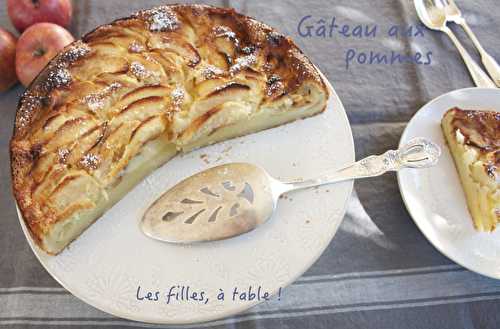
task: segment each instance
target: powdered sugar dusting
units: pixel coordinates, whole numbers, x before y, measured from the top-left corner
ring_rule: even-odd
[[[77,41],[57,57],[55,61],[49,69],[46,77],[41,84],[42,89],[46,92],[50,92],[52,90],[56,88],[68,86],[72,81],[72,77],[68,67],[79,59],[83,57],[88,54],[91,50],[89,46],[81,41]]]
[[[63,53],[60,55],[59,59],[59,63],[69,63],[67,64],[74,63],[74,62],[88,54],[91,50],[89,46],[85,43],[81,41],[77,41],[71,46]]]
[[[96,93],[97,94],[90,94],[85,97],[83,101],[88,107],[90,110],[94,112],[104,107],[104,103],[102,97],[100,97],[100,95]]]
[[[123,86],[122,85],[122,84],[118,82],[114,82],[105,88],[106,92],[107,93],[115,91]]]
[[[268,96],[272,96],[275,94],[276,94],[282,90],[283,90],[284,86],[282,82],[278,82],[268,87],[267,94]]]
[[[142,79],[147,78],[150,74],[150,72],[146,70],[146,69],[143,64],[142,64],[138,62],[132,62],[130,65],[130,70],[133,75],[140,79]]]
[[[185,98],[185,94],[184,89],[178,86],[171,92],[171,94],[172,100],[175,105],[178,106],[182,104]]]
[[[285,37],[281,34],[275,31],[272,31],[268,33],[266,37],[268,42],[273,46],[279,46],[284,38]]]
[[[32,92],[26,91],[21,100],[21,105],[19,109],[16,117],[17,121],[16,125],[20,127],[24,127],[30,123],[31,113],[37,109],[42,107],[45,97],[40,96],[32,94]]]
[[[216,37],[224,37],[228,39],[234,43],[236,48],[239,48],[239,41],[235,33],[229,27],[225,26],[217,26],[213,28]]]
[[[237,73],[243,69],[252,65],[255,64],[257,60],[255,55],[251,54],[246,56],[237,58],[234,65],[231,66],[229,70],[231,74],[233,74]]]
[[[67,86],[72,82],[71,74],[68,69],[57,64],[54,68],[50,69],[44,83],[46,90],[49,91],[56,88]]]
[[[84,167],[88,169],[94,170],[97,169],[100,160],[99,156],[92,153],[88,153],[84,155],[80,161],[80,164]]]
[[[202,72],[201,72],[204,79],[212,79],[215,77],[224,73],[224,71],[218,67],[212,65],[208,65],[202,69]]]
[[[128,50],[133,53],[139,53],[144,51],[145,49],[143,45],[136,41],[134,41],[129,45]]]
[[[59,163],[63,163],[62,164],[66,163],[67,159],[67,157],[70,153],[70,151],[66,148],[61,148],[57,151]]]
[[[248,45],[250,46],[246,46],[242,48],[241,47],[241,52],[247,55],[254,53],[256,48],[254,45]]]
[[[72,80],[71,74],[69,70],[70,65],[91,52],[91,48],[85,43],[81,41],[77,41],[70,46],[63,52],[52,62],[46,71],[45,79],[40,81],[40,83],[32,89],[38,88],[38,90],[46,94],[50,93],[54,89],[61,87],[65,87],[71,84]]]
[[[105,104],[105,101],[104,103],[106,97],[110,96],[110,94],[118,89],[123,86],[118,82],[114,82],[99,92],[90,94],[84,97],[85,98],[81,101],[87,105],[90,110],[94,112],[103,108]]]
[[[222,37],[222,36],[230,38],[235,38],[236,36],[236,35],[229,27],[225,26],[217,26],[213,28],[214,33],[215,31],[216,37]]]
[[[145,19],[148,25],[150,31],[156,32],[161,31],[163,32],[168,31],[173,31],[179,28],[180,24],[178,19],[176,15],[171,9],[166,6],[162,6],[148,10],[141,11],[134,16],[139,17]]]

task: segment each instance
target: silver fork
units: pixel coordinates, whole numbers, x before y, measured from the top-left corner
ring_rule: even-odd
[[[446,16],[446,21],[455,23],[459,25],[464,29],[467,34],[471,39],[474,45],[478,51],[481,57],[482,62],[490,76],[492,77],[496,85],[500,88],[500,66],[497,62],[484,48],[481,44],[476,36],[469,26],[455,2],[454,0],[440,0],[445,10]]]
[[[452,31],[447,25],[446,10],[441,0],[413,0],[416,8],[417,14],[422,23],[430,29],[440,31],[446,33],[458,50],[476,86],[487,88],[497,88],[496,84],[492,81],[488,75],[476,62],[469,54]]]

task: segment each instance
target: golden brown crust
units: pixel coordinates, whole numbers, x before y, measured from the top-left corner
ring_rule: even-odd
[[[449,110],[445,115],[449,113],[453,114],[452,126],[453,130],[459,129],[465,138],[465,143],[476,147],[483,152],[490,152],[500,149],[500,113],[492,111],[464,110],[456,107]]]
[[[327,93],[325,84],[312,64],[289,38],[278,33],[272,28],[249,17],[236,13],[233,9],[219,8],[201,5],[170,5],[144,11],[99,27],[67,47],[51,61],[24,93],[19,102],[10,148],[13,189],[19,208],[28,227],[38,244],[51,225],[78,208],[88,207],[95,201],[86,199],[63,207],[57,212],[45,202],[78,179],[83,179],[88,189],[92,189],[96,181],[105,185],[113,180],[143,144],[161,134],[181,136],[200,125],[219,111],[217,105],[201,115],[182,131],[176,132],[172,127],[175,114],[186,110],[180,105],[185,97],[212,98],[223,97],[225,93],[249,92],[252,83],[262,87],[262,103],[277,101],[284,95],[291,94],[308,81]],[[177,91],[170,83],[190,70],[201,72],[191,80],[192,86],[186,86],[189,96]],[[125,139],[135,143],[136,149],[112,148],[112,141]],[[124,44],[117,45],[117,41],[128,42],[127,58],[113,54]],[[87,63],[106,56],[106,65],[93,67]],[[162,55],[165,50],[183,59],[181,64],[171,57]],[[212,90],[205,85],[220,82],[225,85]],[[109,161],[117,161],[116,167],[104,170]],[[139,92],[149,97],[136,99]],[[79,140],[68,147],[68,141]],[[111,117],[124,119],[112,121]],[[107,112],[98,112],[105,107]]]
[[[464,143],[475,148],[485,156],[485,170],[489,176],[495,177],[497,170],[500,165],[500,113],[493,111],[466,110],[456,107],[450,109],[445,113],[444,117],[452,115],[451,128],[454,131],[459,130],[464,139]]]

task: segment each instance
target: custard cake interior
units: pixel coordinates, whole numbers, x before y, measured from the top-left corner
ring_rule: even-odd
[[[139,12],[130,17],[99,27],[68,47],[52,61],[27,90],[20,101],[11,148],[13,187],[17,202],[27,226],[38,245],[48,253],[57,254],[147,175],[180,152],[272,127],[319,113],[325,109],[329,93],[315,68],[289,38],[283,36],[268,26],[228,9],[194,5],[172,5]]]

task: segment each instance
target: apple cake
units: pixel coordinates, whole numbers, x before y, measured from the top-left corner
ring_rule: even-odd
[[[24,220],[36,244],[50,254],[57,254],[147,175],[177,154],[219,141],[251,133],[317,114],[325,109],[329,93],[318,71],[292,41],[267,25],[229,9],[197,5],[169,5],[141,11],[131,16],[99,27],[67,47],[51,61],[24,93],[18,106],[13,137],[10,144],[13,191]]]
[[[464,110],[457,108],[452,108],[446,112],[442,120],[442,128],[459,174],[462,186],[465,192],[469,211],[472,217],[475,228],[479,231],[493,231],[500,220],[500,176],[498,169],[500,162],[500,113],[492,111]]]

